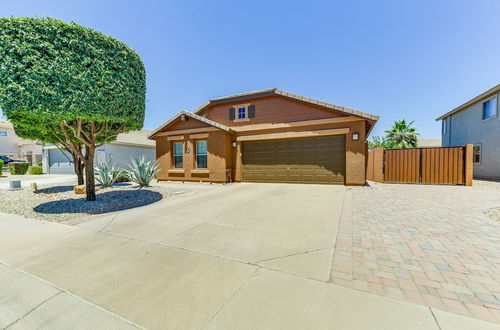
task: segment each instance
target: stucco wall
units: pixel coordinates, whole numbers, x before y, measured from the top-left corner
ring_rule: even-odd
[[[234,127],[257,124],[267,124],[289,122],[330,118],[334,117],[347,116],[344,114],[332,111],[324,108],[277,96],[267,96],[269,97],[255,98],[255,99],[224,103],[211,106],[198,114],[224,125]],[[229,119],[229,109],[240,104],[251,104],[255,106],[255,117],[248,121],[234,121]]]
[[[122,145],[108,144],[110,145],[105,145],[97,149],[98,150],[105,151],[105,160],[108,164],[113,165],[117,168],[126,169],[128,170],[131,163],[131,158],[138,158],[144,156],[149,161],[155,161],[156,157],[155,152],[155,148],[153,147],[134,146],[128,145]]]
[[[18,148],[17,143],[21,142],[23,140],[22,139],[16,136],[12,127],[10,127],[0,126],[0,131],[5,131],[7,132],[7,136],[0,136],[0,154],[11,156],[17,158],[19,157],[18,152]]]
[[[175,140],[168,140],[167,136],[158,137],[156,150],[157,154],[157,161],[160,168],[158,175],[158,180],[191,181],[226,182],[226,170],[231,162],[232,152],[230,148],[231,142],[231,136],[223,131],[210,131],[207,138],[202,138],[207,140],[207,157],[208,169],[196,169],[195,152],[195,143],[196,139],[190,134],[182,134],[183,138]],[[175,169],[173,165],[172,150],[172,146],[173,142],[183,142],[184,149],[183,158],[183,169]]]
[[[474,164],[474,177],[483,177],[500,178],[500,124],[498,104],[499,96],[497,93],[497,116],[486,120],[482,120],[483,104],[484,100],[474,104],[463,110],[449,117],[447,124],[447,134],[442,135],[442,146],[462,146],[466,144],[481,144],[481,164]]]
[[[350,118],[346,120],[312,125],[271,128],[264,124],[273,124],[346,117],[346,114],[330,110],[314,105],[277,96],[269,96],[213,105],[198,113],[206,118],[235,129],[242,126],[254,125],[251,130],[228,133],[191,118],[183,122],[178,119],[164,129],[156,137],[156,145],[157,161],[160,167],[158,180],[201,181],[224,182],[226,178],[226,168],[234,169],[233,176],[235,181],[241,181],[241,141],[236,142],[238,137],[242,137],[257,139],[262,138],[262,135],[276,133],[289,133],[330,129],[350,129],[345,138],[346,162],[345,184],[350,185],[363,185],[366,181],[365,174],[367,150],[365,139],[366,121],[360,118]],[[194,157],[194,141],[192,135],[196,136],[202,133],[208,133],[208,173],[196,173]],[[229,109],[240,104],[251,104],[255,106],[255,117],[244,121],[234,121],[229,119]],[[173,169],[171,149],[174,139],[182,140],[189,151],[185,151],[183,157],[184,169]],[[352,140],[352,133],[360,133],[357,141]],[[251,138],[246,135],[256,135]],[[292,137],[294,133],[287,136]]]

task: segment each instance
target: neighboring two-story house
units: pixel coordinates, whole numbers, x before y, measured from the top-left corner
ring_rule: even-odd
[[[436,119],[442,121],[442,146],[459,146],[467,144],[474,144],[474,177],[481,178],[500,178],[500,119],[498,119],[500,84],[485,92],[454,109]]]
[[[9,121],[0,120],[0,154],[15,159],[24,160],[31,165],[40,163],[42,160],[42,148],[41,144],[34,141],[20,138],[15,133],[13,125]]]
[[[222,182],[230,181],[243,182],[314,183],[357,185],[365,185],[365,178],[367,150],[366,139],[379,117],[370,114],[274,89],[268,89],[219,98],[210,100],[192,112],[182,111],[151,134],[150,138],[156,140],[156,156],[159,167],[158,180]]]

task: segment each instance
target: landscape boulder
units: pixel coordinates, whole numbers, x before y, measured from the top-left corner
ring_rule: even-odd
[[[77,185],[79,186],[75,186],[73,189],[76,194],[85,194],[86,192],[86,190],[85,185]]]

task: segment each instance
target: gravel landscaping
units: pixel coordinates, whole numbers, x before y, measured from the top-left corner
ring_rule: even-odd
[[[177,188],[172,188],[165,185],[157,185],[140,189],[135,184],[116,184],[112,188],[100,189],[98,187],[96,193],[97,197],[96,201],[88,202],[85,199],[85,195],[76,195],[73,191],[73,186],[69,185],[49,185],[42,187],[36,192],[25,189],[16,191],[0,190],[0,212],[15,214],[29,218],[33,218],[56,222],[77,218],[93,214],[99,214],[147,205],[176,194],[185,192]]]
[[[500,207],[495,207],[497,208],[492,208],[485,211],[485,214],[491,218],[492,219],[498,221],[500,221]]]

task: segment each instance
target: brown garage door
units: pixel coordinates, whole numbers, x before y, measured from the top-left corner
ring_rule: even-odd
[[[250,182],[300,183],[344,184],[345,166],[345,136],[340,136],[321,137],[243,142],[242,151],[242,169],[243,181]]]

